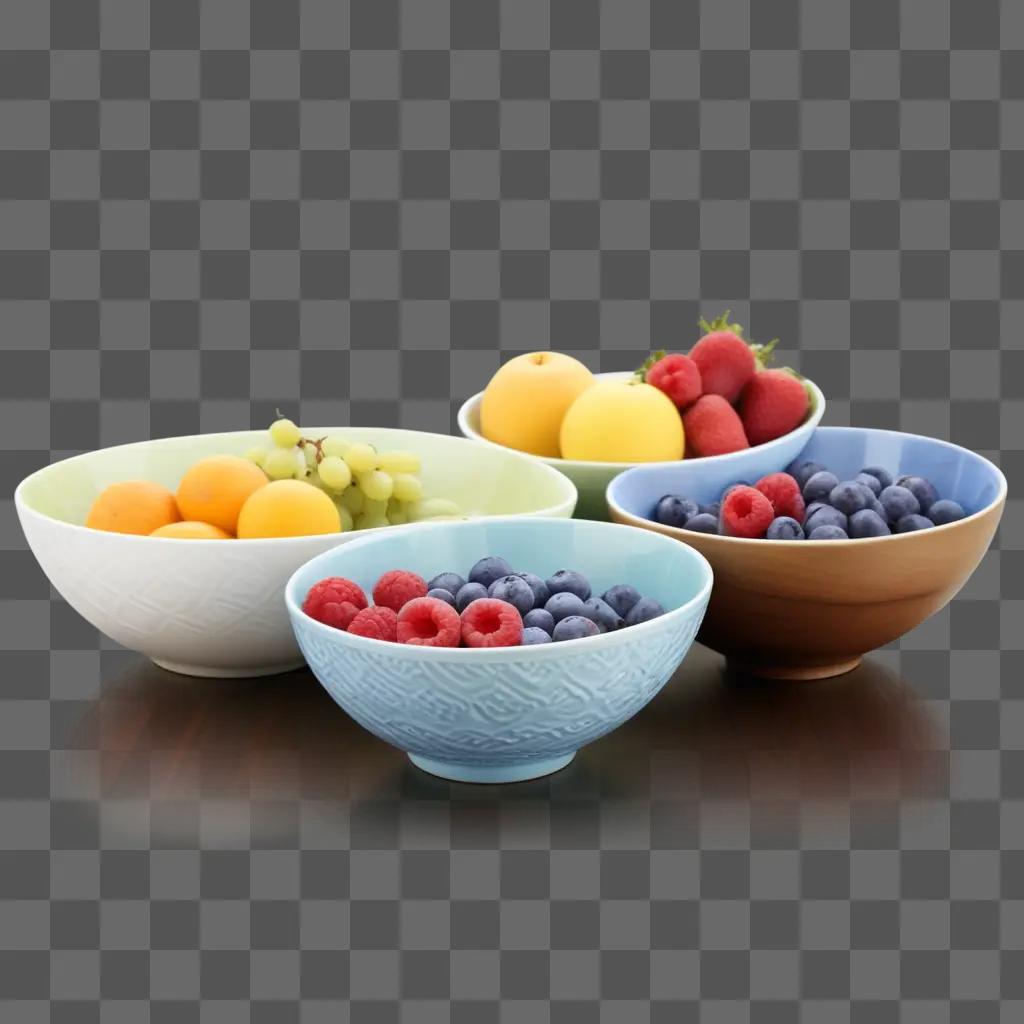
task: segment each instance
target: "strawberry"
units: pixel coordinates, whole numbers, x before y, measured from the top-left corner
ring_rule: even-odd
[[[750,445],[761,444],[779,437],[791,431],[802,422],[808,412],[809,402],[808,394],[802,382],[793,371],[786,370],[767,370],[755,375],[744,388],[739,404],[740,414]]]
[[[719,394],[731,403],[735,402],[744,387],[757,371],[759,367],[767,362],[775,345],[775,340],[764,345],[752,345],[742,339],[743,329],[741,325],[728,322],[729,310],[709,323],[702,317],[698,323],[704,334],[690,351],[690,358],[697,364],[703,387],[703,394]]]
[[[695,402],[702,395],[702,386],[700,372],[695,362],[689,357],[680,353],[667,353],[663,350],[659,350],[649,357],[637,373],[639,379],[657,388],[667,395],[679,409],[683,409]]]
[[[736,411],[725,398],[716,394],[705,394],[682,415],[688,455],[705,456],[725,454],[750,447],[742,422]]]

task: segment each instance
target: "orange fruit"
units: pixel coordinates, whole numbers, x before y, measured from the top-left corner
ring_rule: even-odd
[[[147,535],[157,528],[176,522],[181,518],[174,496],[167,488],[149,481],[124,481],[109,485],[100,493],[91,506],[85,525],[93,529],[130,534]]]
[[[269,483],[253,493],[242,508],[237,525],[238,539],[281,537],[291,537],[339,532],[341,528],[340,514],[333,501],[320,489],[304,481],[294,480],[280,480]]]
[[[240,511],[247,500],[255,491],[267,485],[267,477],[259,467],[245,458],[229,455],[202,458],[186,472],[178,486],[177,501],[182,517],[216,526],[229,533],[235,533]]]
[[[197,521],[181,521],[163,526],[152,532],[149,536],[180,539],[198,539],[213,540],[232,539],[232,535],[218,527],[208,523]]]

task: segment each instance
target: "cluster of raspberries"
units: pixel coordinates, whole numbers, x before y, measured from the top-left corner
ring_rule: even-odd
[[[523,628],[522,618],[517,608],[508,602],[490,598],[480,598],[467,605],[461,613],[444,600],[429,596],[427,583],[419,574],[397,569],[383,574],[373,588],[373,605],[369,604],[366,595],[356,583],[341,577],[330,577],[316,583],[309,591],[303,605],[304,612],[324,624],[355,634],[380,640],[421,646],[482,648],[516,646],[521,643]]]

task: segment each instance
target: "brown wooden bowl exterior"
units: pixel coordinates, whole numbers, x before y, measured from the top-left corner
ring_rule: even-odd
[[[791,542],[738,539],[688,531],[643,519],[612,507],[612,520],[665,534],[696,548],[708,559],[714,572],[714,586],[698,640],[753,674],[776,678],[812,679],[832,676],[853,668],[864,654],[901,636],[944,607],[968,580],[987,550],[1000,521],[1005,503],[1005,495],[982,512],[943,527],[891,537],[845,541]]]

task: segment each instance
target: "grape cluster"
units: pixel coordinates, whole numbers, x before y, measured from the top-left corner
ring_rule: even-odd
[[[251,448],[246,457],[262,468],[271,480],[300,479],[320,488],[334,500],[339,510],[343,531],[366,529],[445,517],[462,517],[462,511],[454,502],[443,498],[424,498],[420,476],[421,464],[418,454],[407,450],[379,451],[372,445],[335,435],[308,439],[290,419],[280,418],[269,427],[269,445]]]

